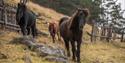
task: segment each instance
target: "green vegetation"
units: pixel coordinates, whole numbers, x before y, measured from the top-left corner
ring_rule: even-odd
[[[99,1],[101,0],[95,0],[95,2],[94,2],[91,0],[31,0],[36,3],[37,3],[42,6],[46,7],[51,8],[60,13],[62,13],[70,16],[74,13],[72,12],[75,12],[76,8],[80,8],[78,7],[83,8],[85,8],[83,7],[90,9],[88,10],[93,10],[89,12],[92,14],[91,15],[91,18],[98,18],[99,16],[98,15],[100,12],[99,8],[100,9],[99,7],[101,2]]]

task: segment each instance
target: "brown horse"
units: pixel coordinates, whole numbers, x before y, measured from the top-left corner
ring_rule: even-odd
[[[53,21],[49,23],[49,28],[48,28],[53,41],[54,44],[55,42],[55,37],[57,33],[58,39],[59,41],[59,36],[58,27],[58,23],[55,21]]]
[[[86,22],[86,18],[88,17],[88,13],[89,14],[87,9],[77,9],[77,10],[73,15],[71,18],[72,19],[70,19],[66,17],[61,18],[59,25],[59,28],[60,34],[64,41],[67,52],[67,56],[70,56],[69,44],[71,44],[72,48],[72,54],[73,54],[72,58],[75,62],[77,60],[78,63],[80,63],[80,48],[82,40],[82,38],[83,28]]]

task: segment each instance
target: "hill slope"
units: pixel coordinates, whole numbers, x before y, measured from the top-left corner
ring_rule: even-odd
[[[84,37],[83,38],[85,43],[83,44],[82,42],[81,53],[81,59],[82,63],[124,63],[125,61],[125,43],[115,42],[112,43],[102,42],[99,41],[95,43],[90,43],[89,39],[91,38],[85,33],[85,31],[86,31],[90,32],[91,30],[91,26],[87,25],[86,25],[84,29],[84,35],[83,35]],[[31,59],[33,63],[53,63],[55,62],[46,61],[43,57],[39,57],[35,52],[28,50],[28,52],[25,50],[27,47],[23,45],[20,44],[13,44],[12,41],[15,40],[13,39],[21,36],[21,34],[15,32],[11,32],[5,31],[7,32],[0,30],[1,31],[0,38],[0,63],[24,63],[25,61],[24,59],[26,55],[26,51],[29,55],[29,56]],[[57,12],[52,9],[44,7],[43,5],[43,7],[36,3],[30,2],[27,4],[29,9],[33,10],[35,13],[39,13],[42,16],[43,20],[37,20],[37,25],[38,29],[41,29],[39,30],[44,31],[48,33],[48,29],[46,24],[43,23],[46,21],[50,21],[54,20],[58,21],[63,15],[64,17],[64,15]],[[37,40],[38,42],[47,44],[54,45],[51,40],[51,37],[43,36],[42,35],[37,38]],[[6,0],[8,3],[13,4],[17,4],[18,1],[19,3],[19,0]],[[57,44],[63,48],[64,48],[64,46],[63,42],[56,41]],[[70,60],[72,59],[69,59],[69,63],[74,63]],[[18,43],[18,41],[16,42]]]

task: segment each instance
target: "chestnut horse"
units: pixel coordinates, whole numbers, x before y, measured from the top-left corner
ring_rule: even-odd
[[[72,55],[73,53],[72,58],[73,60],[78,62],[79,63],[80,63],[80,48],[82,40],[83,28],[84,27],[86,22],[86,18],[88,17],[88,13],[89,14],[87,9],[77,9],[76,11],[71,18],[70,20],[68,17],[65,17],[61,18],[60,22],[59,23],[59,28],[60,34],[64,41],[67,52],[67,55],[69,58],[70,54],[70,49],[69,51],[70,47],[69,44],[71,44],[72,48]]]
[[[58,27],[58,23],[55,21],[53,21],[49,23],[49,29],[48,27],[49,31],[49,32],[52,38],[53,42],[54,44],[55,42],[55,38],[56,34],[58,37],[58,41],[60,39],[59,36]]]

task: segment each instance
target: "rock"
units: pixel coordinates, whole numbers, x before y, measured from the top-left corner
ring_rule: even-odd
[[[7,59],[7,56],[5,54],[1,53],[0,54],[0,59]]]
[[[44,45],[43,47],[36,48],[36,51],[39,52],[41,56],[42,55],[43,57],[44,55],[51,55],[51,56],[64,57],[65,58],[66,55],[65,55],[64,50],[58,48],[53,48],[49,46],[46,46]],[[43,55],[43,54],[45,54]]]
[[[31,57],[27,49],[26,48],[24,57],[23,60],[24,58],[24,63],[32,63]]]
[[[50,61],[54,61],[58,63],[58,62],[61,63],[68,63],[67,60],[63,59],[65,58],[59,57],[48,56],[44,59]]]
[[[43,57],[46,57],[51,56],[51,58],[45,58],[47,59],[51,59],[49,60],[54,59],[53,61],[61,62],[66,63],[67,61],[67,57],[64,51],[64,50],[59,47],[54,47],[56,46],[52,47],[54,46],[50,46],[40,43],[42,44],[40,44],[33,39],[28,37],[23,37],[18,39],[21,41],[19,41],[20,43],[25,45],[29,47],[30,47],[30,49],[34,51],[39,55]]]

